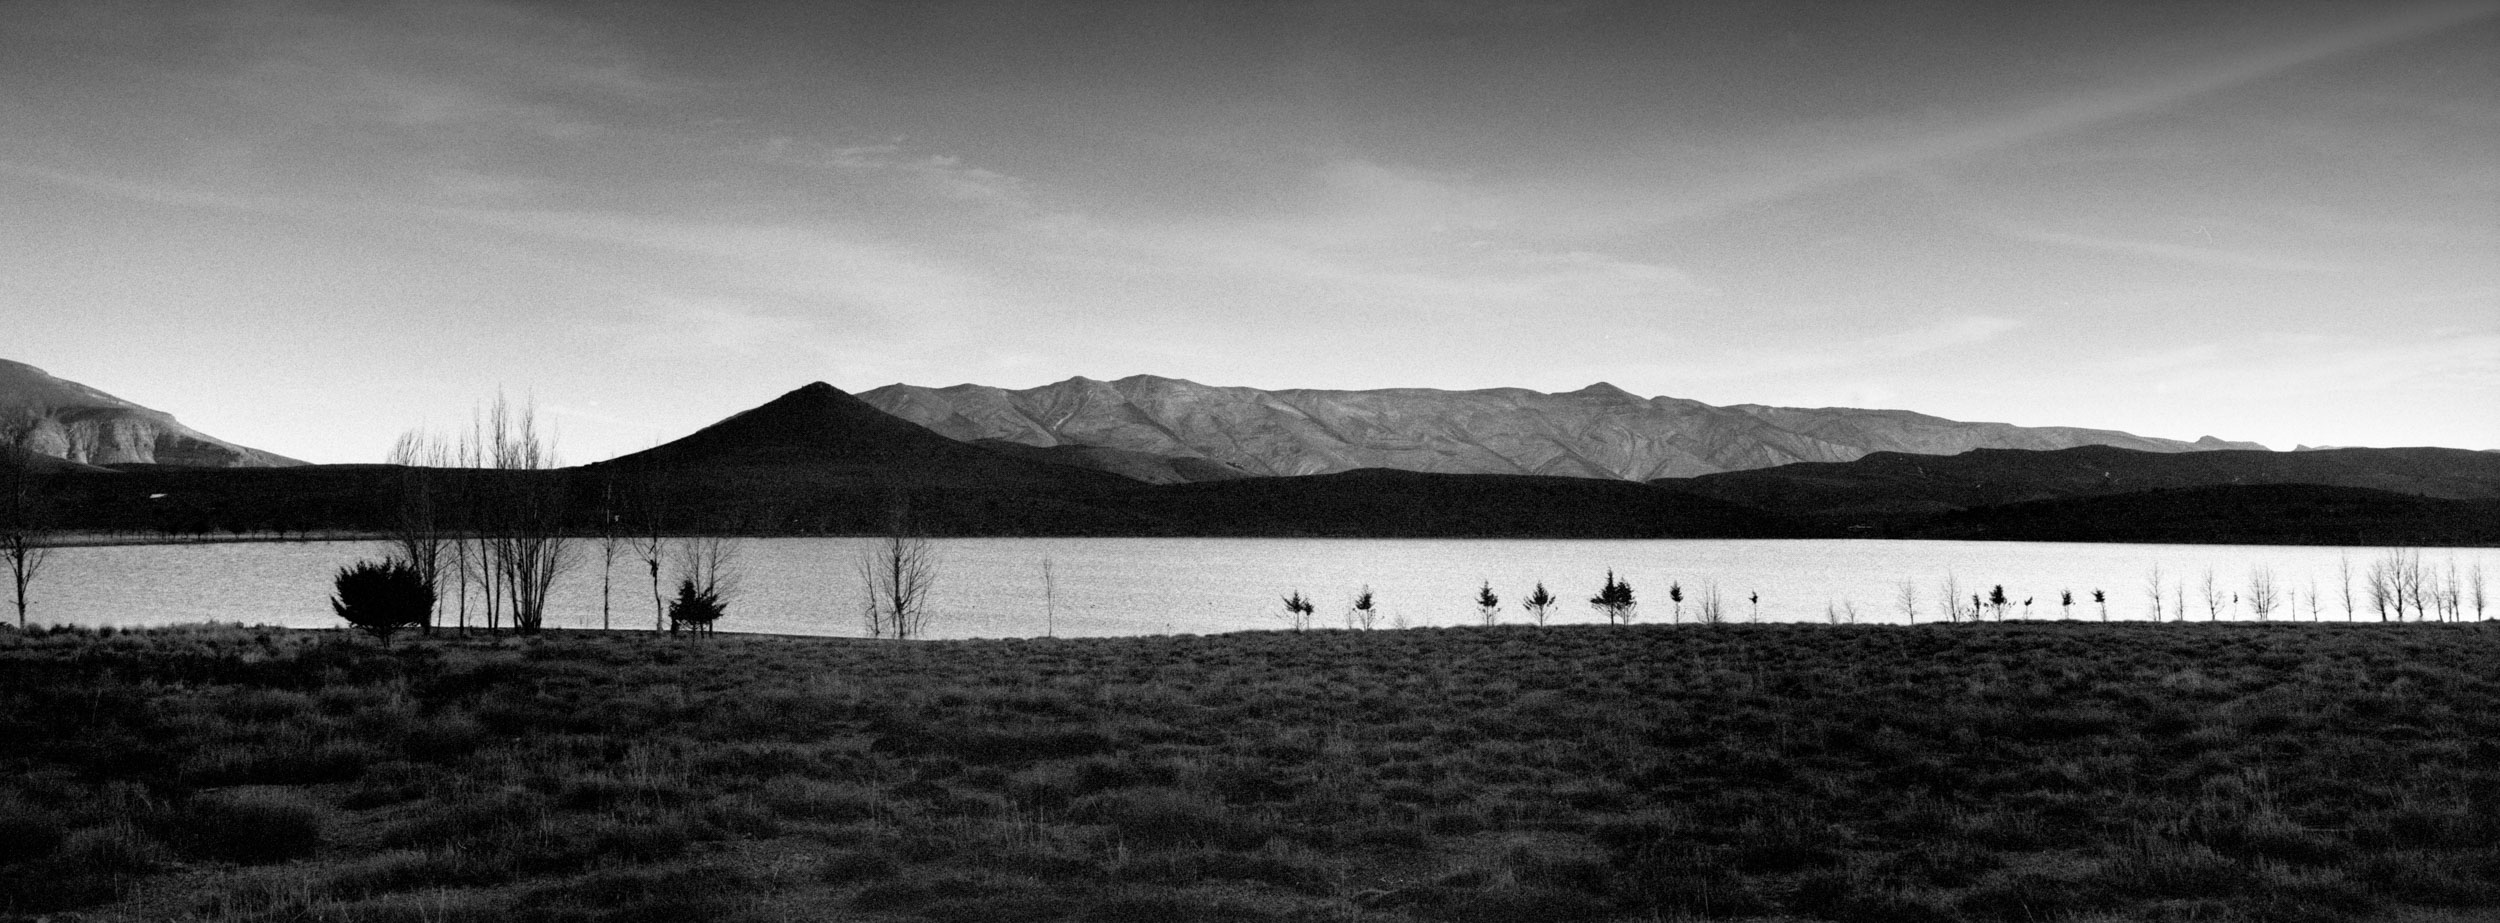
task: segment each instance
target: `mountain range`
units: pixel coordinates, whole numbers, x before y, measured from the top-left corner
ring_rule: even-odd
[[[1059,459],[1157,482],[1319,474],[1373,468],[1442,473],[1535,475],[1648,481],[1809,462],[1847,462],[1878,452],[1952,454],[1978,449],[2051,450],[2093,445],[2157,452],[2266,449],[2262,445],[2204,437],[2192,442],[2095,429],[1961,422],[1901,410],[1805,409],[1746,404],[1723,407],[1672,397],[1642,398],[1605,383],[1558,395],[1513,388],[1462,391],[1404,388],[1360,391],[1215,387],[1179,379],[1140,375],[1107,382],[1080,377],[1021,391],[969,384],[937,389],[896,383],[858,395],[869,405],[954,439],[1059,452]]]
[[[945,535],[1158,535],[1595,538],[1864,536],[2043,540],[2451,545],[2500,544],[2500,454],[2447,449],[2347,449],[2292,453],[2161,445],[2162,451],[2095,445],[2050,449],[1979,449],[1946,456],[1875,450],[1853,458],[1641,481],[1612,476],[1415,471],[1379,467],[1275,477],[1211,458],[1104,446],[951,438],[819,381],[653,449],[590,465],[546,471],[482,471],[367,465],[224,467],[153,463],[78,464],[10,448],[0,463],[41,474],[62,527],[178,534],[377,530],[395,523],[412,486],[445,500],[445,516],[465,516],[463,502],[533,482],[561,492],[580,529],[629,518],[664,530],[756,534],[862,534],[881,530],[897,501],[907,503],[926,530]],[[1581,402],[1641,420],[1658,403],[1596,389],[1561,396],[1509,391],[1505,400]],[[1835,419],[1810,411],[1708,408],[1830,433]],[[1857,434],[1967,433],[1980,426],[1911,416],[1917,425],[1891,429],[1849,423]],[[1371,395],[1377,422],[1399,418],[1383,392],[1317,392]],[[1342,435],[1359,430],[1345,417],[1306,421]],[[1274,416],[1320,402],[1268,404]]]
[[[0,446],[86,465],[161,464],[205,467],[267,467],[300,465],[304,462],[211,437],[181,424],[170,414],[133,403],[85,385],[57,378],[31,365],[0,359]]]

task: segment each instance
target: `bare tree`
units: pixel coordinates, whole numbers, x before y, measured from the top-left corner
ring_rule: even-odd
[[[2486,603],[2486,583],[2481,562],[2477,560],[2468,573],[2468,589],[2476,620],[2485,619]]]
[[[1717,625],[1725,623],[1726,619],[1723,600],[1719,589],[1714,582],[1708,582],[1697,600],[1698,607],[1697,620],[1700,624]]]
[[[2164,601],[2163,572],[2159,563],[2155,562],[2150,567],[2147,578],[2147,587],[2152,605],[2152,620],[2156,622],[2162,621],[2164,616]]]
[[[1498,595],[1490,589],[1489,581],[1484,581],[1475,600],[1483,626],[1492,626],[1497,624],[1500,599]]]
[[[2339,570],[2343,607],[2347,614],[2347,621],[2354,621],[2356,612],[2353,588],[2353,574],[2351,554],[2348,548],[2342,552],[2339,558]]]
[[[1914,581],[1905,579],[1900,584],[1896,593],[1895,605],[1905,617],[1907,624],[1915,625],[1918,603],[1918,597]]]
[[[615,474],[611,469],[602,481],[597,542],[601,561],[601,627],[603,631],[612,630],[612,590],[614,565],[628,538],[624,533]]]
[[[1055,576],[1053,560],[1046,556],[1041,560],[1041,570],[1045,599],[1046,621],[1046,637],[1055,637]]]
[[[2387,549],[2371,567],[2369,578],[2381,587],[2376,591],[2383,595],[2386,607],[2393,610],[2396,620],[2403,621],[2405,608],[2410,605],[2414,608],[2417,620],[2426,618],[2427,577],[2417,549]]]
[[[2209,611],[2209,621],[2218,621],[2221,608],[2227,600],[2212,568],[2208,567],[2204,571],[2202,587],[2202,595]]]
[[[32,453],[0,447],[0,555],[8,559],[19,630],[26,629],[30,586],[36,581],[55,548],[56,535],[45,507],[44,486],[35,469]]]
[[[2398,621],[2402,616],[2402,603],[2395,590],[2392,576],[2386,561],[2383,557],[2380,562],[2374,562],[2364,573],[2366,598],[2383,623],[2389,620],[2389,609],[2394,607]]]
[[[491,481],[490,502],[482,506],[478,530],[485,538],[485,560],[515,630],[527,634],[542,631],[547,600],[554,582],[573,565],[574,548],[566,529],[567,494],[552,436],[540,433],[533,404],[514,405],[499,392],[476,426],[484,464],[498,473]]]
[[[633,534],[631,545],[637,559],[643,563],[650,579],[655,609],[655,633],[664,627],[663,604],[660,588],[660,572],[662,561],[667,555],[669,542],[656,499],[651,497],[642,511],[640,526]]]
[[[2270,568],[2262,566],[2252,569],[2247,597],[2248,605],[2258,621],[2269,621],[2271,615],[2281,604],[2281,598],[2274,574]]]
[[[429,609],[420,627],[429,632],[433,629],[441,596],[443,569],[458,538],[445,520],[443,499],[439,494],[442,470],[452,467],[455,449],[442,435],[413,428],[400,434],[386,456],[385,463],[397,467],[398,491],[396,515],[386,535],[387,558],[404,563],[426,590]]]
[[[2443,604],[2449,620],[2454,621],[2462,619],[2464,583],[2457,563],[2452,553],[2447,562],[2446,572],[2441,584]]]
[[[921,531],[906,500],[897,500],[890,507],[888,528],[865,548],[857,567],[865,590],[865,627],[872,638],[891,638],[904,641],[923,637],[933,616],[929,602],[936,582],[938,562],[934,543]]]
[[[1961,595],[1956,577],[1949,570],[1940,588],[1940,599],[1950,623],[1959,623],[1962,615],[1960,600]]]
[[[2308,600],[2313,622],[2322,621],[2322,600],[2319,594],[2318,584],[2314,575],[2311,578],[2308,594]]]
[[[1539,581],[1535,586],[1530,595],[1524,599],[1523,605],[1533,616],[1537,624],[1541,627],[1546,626],[1549,609],[1558,601]]]

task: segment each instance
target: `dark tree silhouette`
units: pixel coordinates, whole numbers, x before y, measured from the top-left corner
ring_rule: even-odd
[[[715,622],[725,614],[725,606],[717,589],[699,587],[694,579],[683,579],[677,598],[670,602],[668,613],[672,631],[682,624],[692,634],[711,634]]]
[[[1685,598],[1684,593],[1679,583],[1670,583],[1669,597],[1674,606],[1674,624],[1680,624],[1681,618],[1681,605]]]
[[[1635,605],[1633,589],[1627,581],[1619,580],[1609,569],[1604,586],[1598,594],[1590,598],[1589,603],[1604,615],[1611,624],[1629,624],[1635,616]]]
[[[1533,616],[1540,627],[1546,624],[1548,609],[1558,601],[1539,581],[1530,595],[1523,600],[1523,605]]]
[[[1286,614],[1286,618],[1294,631],[1303,631],[1309,628],[1312,615],[1316,606],[1297,589],[1292,593],[1282,599]]]
[[[1374,627],[1377,616],[1373,593],[1366,584],[1360,590],[1348,612],[1348,627],[1368,630]]]
[[[430,617],[436,594],[418,567],[405,561],[387,560],[382,562],[366,561],[340,569],[334,580],[335,595],[330,600],[334,612],[352,626],[372,634],[387,645],[390,635],[402,629],[425,624]]]
[[[1491,589],[1488,581],[1482,585],[1475,601],[1483,624],[1489,626],[1496,625],[1500,599]]]

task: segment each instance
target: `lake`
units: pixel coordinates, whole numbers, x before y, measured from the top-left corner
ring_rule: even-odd
[[[1011,638],[1015,635],[1140,635],[1286,628],[1279,599],[1296,589],[1318,602],[1318,625],[1339,629],[1358,590],[1370,584],[1383,626],[1476,624],[1475,589],[1488,582],[1503,600],[1503,624],[1529,619],[1518,603],[1540,580],[1564,602],[1549,611],[1554,624],[1603,620],[1588,603],[1610,571],[1633,584],[1643,624],[1678,620],[1667,585],[1684,585],[1686,621],[1713,584],[1731,620],[1820,620],[1849,607],[1863,623],[1901,623],[1900,582],[1913,579],[1919,620],[1941,620],[1944,580],[1957,582],[1961,599],[2005,584],[2009,618],[2060,618],[2063,589],[2075,592],[2074,618],[2101,618],[2092,590],[2108,592],[2110,618],[2146,618],[2148,576],[2158,564],[2172,609],[2184,589],[2191,618],[2205,618],[2204,575],[2241,603],[2224,603],[2223,618],[2256,618],[2248,603],[2250,575],[2265,567],[2308,619],[2314,587],[2326,618],[2344,618],[2339,565],[2353,562],[2355,607],[2372,619],[2362,576],[2384,548],[2310,548],[2306,545],[2084,545],[2080,543],[1940,543],[1928,540],[1303,540],[1297,538],[959,538],[938,541],[937,638]],[[327,606],[331,575],[343,564],[381,554],[369,539],[333,543],[221,543],[217,545],[115,545],[57,550],[32,590],[31,621],[80,625],[166,625],[207,620],[314,628],[340,623]],[[721,630],[860,636],[860,538],[754,538],[740,542],[740,582]],[[583,542],[549,609],[552,628],[600,628],[600,564],[595,546]],[[650,576],[639,561],[620,557],[612,575],[612,621],[619,629],[652,626]],[[2471,616],[2475,568],[2500,579],[2500,556],[2488,548],[2420,549],[2425,568],[2461,575]],[[1045,559],[1053,576],[1053,594],[1042,588]]]
[[[2148,574],[2158,565],[2169,595],[2184,589],[2191,619],[2206,619],[2202,588],[2208,571],[2226,598],[2220,617],[2248,619],[2251,573],[2269,568],[2279,589],[2298,598],[2298,618],[2310,619],[2313,587],[2328,620],[2344,619],[2339,565],[2350,559],[2359,618],[2373,620],[2361,576],[2385,549],[2293,546],[2148,545],[1847,540],[1746,540],[1028,539],[940,539],[933,637],[1088,636],[1219,632],[1286,627],[1278,598],[1297,589],[1318,603],[1317,626],[1340,627],[1356,593],[1367,584],[1375,594],[1380,627],[1474,624],[1476,589],[1487,581],[1501,597],[1504,624],[1528,620],[1518,603],[1539,580],[1562,602],[1549,612],[1552,623],[1603,621],[1587,603],[1610,571],[1633,584],[1641,623],[1676,621],[1669,584],[1684,587],[1683,620],[1694,619],[1698,598],[1715,584],[1731,621],[1825,621],[1829,608],[1854,607],[1857,621],[1901,623],[1900,584],[1912,580],[1919,622],[1940,620],[1942,585],[1951,578],[1964,598],[2002,584],[2013,602],[2006,617],[2059,618],[2061,590],[2074,592],[2073,618],[2098,619],[2090,592],[2104,590],[2111,619],[2146,618]],[[206,620],[323,628],[342,624],[326,606],[332,576],[339,566],[382,553],[374,541],[76,547],[59,549],[33,589],[30,622],[144,627]],[[867,539],[775,538],[744,540],[738,555],[743,579],[719,628],[728,631],[860,636],[858,556]],[[549,627],[600,627],[601,569],[596,546],[582,542],[573,569],[556,585]],[[654,619],[648,574],[639,561],[621,556],[614,571],[613,621],[620,628],[649,627]],[[2500,580],[2500,551],[2466,548],[2420,550],[2426,568],[2459,574],[2470,619],[2475,569]],[[1046,605],[1042,562],[1050,561],[1055,587]]]

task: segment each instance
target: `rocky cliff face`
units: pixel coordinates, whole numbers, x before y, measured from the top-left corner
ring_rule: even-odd
[[[1517,389],[1446,391],[1426,389],[1265,391],[1141,375],[1108,382],[1080,378],[1017,391],[977,385],[932,388],[895,384],[859,395],[872,406],[960,440],[1000,440],[1038,447],[1087,446],[1206,461],[1255,475],[1306,475],[1372,467],[1448,473],[1502,473],[1644,480],[1769,467],[1791,462],[1848,462],[1875,450],[1947,454],[1978,448],[2053,449],[2098,444],[2167,452],[2263,446],[2207,440],[2193,443],[2098,430],[1959,422],[1902,411],[1715,406],[1669,397],[1642,398],[1603,383],[1560,395]]]
[[[223,441],[184,426],[169,414],[132,403],[82,384],[57,378],[33,366],[0,359],[0,444],[37,454],[89,465],[147,463],[212,467],[264,467],[302,465],[300,461]]]

